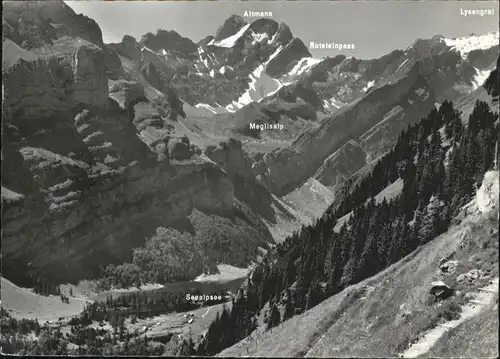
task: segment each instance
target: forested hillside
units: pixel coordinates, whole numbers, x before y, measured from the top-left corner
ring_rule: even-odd
[[[251,275],[232,306],[214,321],[196,350],[197,355],[213,355],[241,340],[257,327],[256,316],[266,307],[265,319],[267,330],[297,314],[309,309],[352,284],[374,275],[447,230],[453,217],[463,205],[471,199],[482,180],[484,173],[494,166],[496,145],[499,131],[498,113],[492,110],[487,103],[478,100],[470,117],[464,119],[451,102],[445,100],[438,109],[434,109],[418,123],[410,126],[400,134],[396,146],[378,162],[371,173],[350,193],[346,195],[338,206],[329,208],[321,219],[290,237],[267,256]],[[378,202],[373,198],[385,188],[399,179],[403,180],[403,187],[400,195],[388,201],[384,199]],[[493,97],[499,95],[495,69],[484,86]]]

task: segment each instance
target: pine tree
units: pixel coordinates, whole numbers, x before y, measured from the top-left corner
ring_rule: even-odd
[[[293,304],[291,291],[288,287],[286,290],[286,298],[284,316],[283,321],[284,321],[292,317],[294,313],[294,309]]]
[[[267,319],[267,330],[268,330],[277,325],[281,322],[281,315],[279,310],[275,304],[273,304],[270,310],[270,313]]]
[[[442,230],[440,221],[442,210],[443,212],[444,203],[436,196],[432,196],[428,204],[425,209],[423,216],[421,225],[419,229],[419,235],[421,243],[426,243],[433,238],[439,234]]]

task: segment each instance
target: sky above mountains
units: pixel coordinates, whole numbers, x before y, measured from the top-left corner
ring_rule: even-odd
[[[379,57],[396,49],[403,49],[410,45],[418,38],[430,38],[438,33],[446,37],[459,37],[474,34],[480,35],[492,31],[498,31],[498,2],[483,1],[479,2],[456,1],[390,2],[214,2],[199,1],[195,2],[121,2],[65,1],[75,12],[84,14],[96,20],[101,27],[105,42],[119,42],[125,34],[132,35],[138,40],[147,32],[154,32],[158,29],[173,30],[195,42],[209,35],[213,35],[229,16],[233,14],[243,16],[246,10],[272,12],[274,20],[285,22],[291,29],[294,36],[302,39],[308,47],[310,41],[319,42],[352,43],[357,47],[353,50],[310,50],[314,57],[334,56],[341,53],[359,58],[370,58]],[[465,9],[494,9],[496,15],[474,16],[462,16]],[[244,18],[248,23],[258,18]]]

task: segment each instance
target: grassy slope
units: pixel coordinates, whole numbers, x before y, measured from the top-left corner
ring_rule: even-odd
[[[390,184],[375,196],[375,200],[377,204],[382,202],[384,198],[388,201],[389,201],[394,198],[401,194],[403,187],[404,183],[402,179],[399,179]]]
[[[28,61],[33,61],[37,59],[37,55],[20,47],[9,39],[4,39],[3,42],[2,68],[4,72],[5,71],[16,63],[21,59]]]
[[[403,351],[425,331],[438,323],[442,314],[452,302],[462,305],[464,294],[483,286],[491,278],[498,276],[498,209],[492,214],[479,214],[475,202],[471,202],[460,224],[454,225],[445,233],[375,276],[348,288],[301,315],[292,318],[269,332],[259,333],[252,338],[248,338],[223,351],[219,356],[295,356],[342,357],[383,357],[396,356]],[[495,351],[498,343],[495,331],[482,328],[481,332],[473,332],[461,340],[477,341],[476,346],[468,349],[463,344],[453,351],[454,355],[463,356],[466,352],[474,356]],[[428,291],[431,282],[440,279],[461,292],[439,306],[428,305]],[[473,329],[476,318],[449,332],[449,340],[443,339],[436,347],[440,355],[448,356],[453,354],[447,343],[460,340],[459,336],[469,328]],[[489,273],[489,277],[470,284],[458,284],[455,280],[459,274],[467,272],[472,268],[477,268]],[[438,275],[439,262],[444,258],[459,260],[460,264],[456,272],[443,278]],[[490,322],[489,327],[499,326],[496,315]],[[480,343],[486,347],[478,349]],[[404,318],[404,312],[411,313]],[[482,339],[477,340],[482,333]]]
[[[498,337],[499,333],[498,312],[498,302],[497,305],[451,331],[445,334],[428,353],[428,357],[498,357]]]
[[[325,210],[330,206],[334,199],[334,194],[326,187],[314,178],[311,178],[301,186],[283,197],[283,200],[290,204],[299,215],[303,223],[309,223],[322,216]]]
[[[36,294],[25,288],[21,288],[6,279],[1,278],[1,291],[2,307],[9,311],[12,316],[16,318],[38,319],[40,323],[48,321],[57,321],[59,317],[66,317],[79,314],[83,309],[85,304],[85,300],[78,298],[70,298],[69,304],[63,303],[59,296],[52,295],[48,296],[43,296]]]

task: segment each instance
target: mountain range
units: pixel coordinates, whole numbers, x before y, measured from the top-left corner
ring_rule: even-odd
[[[126,34],[120,43],[104,43],[101,29],[93,19],[77,14],[62,1],[3,2],[2,105],[2,253],[0,322],[2,329],[0,345],[4,354],[34,355],[245,356],[339,357],[498,356],[498,176],[499,140],[498,104],[499,32],[450,39],[437,34],[376,59],[359,59],[342,55],[317,59],[285,23],[264,18],[249,22],[233,14],[212,34],[195,43],[170,29],[144,34],[139,40]],[[192,301],[187,298],[209,293],[218,300]],[[279,125],[283,130],[255,130],[254,125]]]
[[[418,39],[409,46],[373,60],[358,59],[342,55],[320,59],[313,58],[302,40],[284,23],[265,18],[249,22],[233,14],[215,32],[196,43],[170,29],[145,34],[139,39],[126,35],[120,43],[104,44],[98,23],[60,2],[5,2],[3,19],[2,92],[2,169],[3,275],[14,281],[30,283],[25,274],[32,270],[60,283],[98,277],[107,265],[133,264],[127,271],[146,271],[148,260],[158,260],[152,252],[156,245],[166,245],[170,263],[160,265],[162,281],[189,280],[204,272],[214,271],[217,263],[246,267],[301,226],[319,217],[345,187],[346,180],[359,177],[395,144],[399,131],[415,122],[444,100],[460,101],[478,90],[495,65],[498,54],[498,32],[453,39],[437,35],[430,39]],[[284,131],[256,131],[249,128],[250,123],[283,123]],[[151,274],[140,280],[152,280]]]

